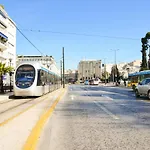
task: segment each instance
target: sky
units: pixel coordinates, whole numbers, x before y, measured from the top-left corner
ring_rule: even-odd
[[[43,54],[48,55],[52,55],[55,59],[59,66],[60,59],[62,58],[62,47],[66,48],[65,49],[65,65],[66,69],[77,69],[77,66],[80,60],[85,59],[96,59],[104,61],[104,57],[106,59],[106,63],[114,63],[114,50],[118,49],[116,59],[117,63],[124,62],[129,62],[137,59],[141,59],[141,40],[150,29],[150,10],[149,12],[150,0],[23,0],[12,0],[14,1],[6,0],[1,0],[0,3],[4,5],[5,9],[9,15],[15,22],[18,27]],[[41,55],[17,30],[17,55]]]

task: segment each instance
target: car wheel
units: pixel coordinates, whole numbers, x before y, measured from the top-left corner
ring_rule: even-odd
[[[135,91],[136,86],[134,85],[132,85],[133,92],[134,91]]]
[[[148,99],[150,99],[150,91],[148,91]]]
[[[135,95],[137,98],[141,96],[140,95],[137,89],[135,91]]]

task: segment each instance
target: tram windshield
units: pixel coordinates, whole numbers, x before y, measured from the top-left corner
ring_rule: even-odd
[[[27,88],[31,86],[33,84],[35,76],[35,70],[33,66],[29,65],[23,65],[21,66],[17,69],[15,78],[16,80],[16,86],[20,88]]]

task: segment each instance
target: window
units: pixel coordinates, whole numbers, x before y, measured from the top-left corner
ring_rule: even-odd
[[[0,10],[0,15],[4,18],[6,19],[6,17],[4,13]]]
[[[16,86],[20,88],[26,88],[30,87],[33,83],[35,78],[35,70],[33,66],[29,65],[24,65],[20,66],[17,70],[15,80],[16,78]]]
[[[14,47],[14,45],[9,42],[8,41],[9,45],[10,45]]]
[[[146,80],[145,78],[142,82],[142,85],[144,85],[146,81]]]
[[[15,36],[9,32],[8,31],[9,36],[10,34],[12,38],[13,37]]]
[[[0,21],[0,26],[3,28],[8,28],[1,22]]]
[[[145,84],[150,84],[150,79],[146,79]]]

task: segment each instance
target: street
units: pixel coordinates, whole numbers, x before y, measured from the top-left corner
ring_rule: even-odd
[[[118,87],[79,85],[69,85],[66,89],[66,93],[62,93],[62,89],[56,91],[36,99],[32,98],[26,98],[0,102],[0,149],[5,150],[18,150],[22,149],[27,150],[31,149],[44,150],[84,150],[127,149],[146,150],[150,149],[149,145],[150,137],[150,101],[144,97],[138,99],[134,97],[134,93],[131,89]],[[44,116],[44,123],[42,123],[42,116]],[[50,113],[45,115],[45,111]],[[63,94],[65,96],[58,96]]]
[[[83,86],[73,85],[68,87],[68,92],[65,98],[59,102],[52,116],[47,123],[41,136],[38,145],[38,150],[81,150],[86,149],[84,150],[119,149],[140,149],[150,149],[149,145],[150,137],[150,104],[147,100],[147,98],[136,99],[132,90],[115,87],[107,87],[87,86]]]

